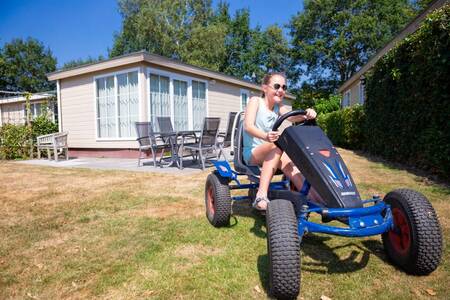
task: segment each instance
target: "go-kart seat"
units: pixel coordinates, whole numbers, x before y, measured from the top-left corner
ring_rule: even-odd
[[[235,118],[234,125],[233,131],[234,130],[233,152],[234,150],[234,165],[235,171],[239,173],[239,174],[243,174],[251,176],[260,176],[260,171],[259,166],[253,165],[247,165],[243,158],[243,142],[244,122],[243,117],[245,112],[239,112]]]
[[[243,117],[245,112],[239,112],[236,116],[234,123],[235,124],[233,129],[234,131],[233,149],[234,151],[234,165],[235,171],[241,174],[256,177],[260,175],[260,167],[256,165],[247,165],[243,158],[243,144],[244,122]],[[277,170],[276,175],[282,174],[281,170]]]

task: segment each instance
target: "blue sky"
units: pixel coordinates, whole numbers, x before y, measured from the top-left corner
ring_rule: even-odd
[[[59,68],[69,60],[82,58],[103,56],[107,58],[108,48],[112,48],[114,32],[120,32],[121,24],[121,17],[118,12],[117,0],[0,0],[0,47],[14,38],[26,38],[30,36],[39,40],[49,47],[57,59]],[[245,8],[250,8],[251,27],[259,25],[264,28],[275,23],[280,24],[287,24],[290,18],[303,8],[303,0],[280,0],[276,1],[254,0],[228,0],[232,14],[236,9]],[[219,0],[213,0],[214,8]]]

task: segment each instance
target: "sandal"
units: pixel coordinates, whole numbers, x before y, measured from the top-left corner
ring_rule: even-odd
[[[252,206],[256,209],[261,211],[265,211],[267,209],[268,203],[271,201],[265,196],[261,197],[256,197],[253,203],[252,202]]]

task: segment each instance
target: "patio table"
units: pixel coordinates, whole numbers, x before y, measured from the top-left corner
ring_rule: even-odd
[[[164,139],[168,139],[171,146],[171,154],[168,160],[167,164],[160,163],[161,167],[169,167],[176,163],[178,168],[180,168],[180,160],[184,157],[182,152],[180,157],[179,152],[180,147],[182,149],[185,143],[187,138],[192,137],[196,142],[197,138],[197,133],[201,133],[201,130],[180,130],[182,131],[166,132],[161,132],[157,133]],[[162,163],[163,158],[161,158]]]

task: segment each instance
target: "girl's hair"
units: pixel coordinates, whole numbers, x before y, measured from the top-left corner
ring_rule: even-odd
[[[263,77],[262,84],[267,85],[268,85],[272,77],[277,75],[282,77],[286,79],[286,77],[285,73],[281,72],[271,72],[269,73],[268,73]],[[265,93],[263,91],[261,97],[263,98],[265,97]]]

